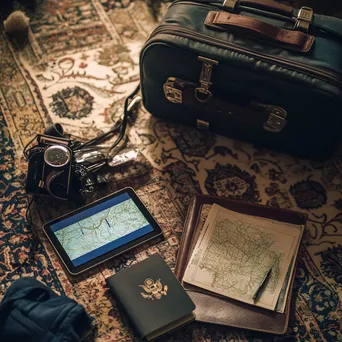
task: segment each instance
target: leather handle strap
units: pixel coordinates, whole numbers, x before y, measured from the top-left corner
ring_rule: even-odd
[[[256,8],[264,10],[272,11],[272,12],[287,16],[292,16],[293,12],[293,7],[283,4],[277,2],[272,0],[238,0],[237,3],[238,6],[247,6]]]
[[[285,47],[291,50],[302,52],[308,52],[312,48],[314,41],[314,37],[300,31],[289,30],[277,27],[255,18],[244,16],[223,11],[210,11],[205,21],[206,26],[223,30],[237,30],[245,33],[255,38],[261,38]]]

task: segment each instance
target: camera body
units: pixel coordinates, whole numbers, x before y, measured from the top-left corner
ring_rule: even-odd
[[[69,200],[78,201],[81,197],[81,186],[80,179],[76,170],[76,164],[74,154],[72,148],[72,141],[68,139],[59,137],[44,135],[37,135],[37,144],[27,151],[28,169],[26,184],[26,189],[27,193],[35,195],[45,195],[64,200]]]

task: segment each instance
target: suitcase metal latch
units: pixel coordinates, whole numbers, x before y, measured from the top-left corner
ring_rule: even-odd
[[[231,11],[234,11],[237,3],[238,3],[238,0],[224,0],[222,7],[223,9]]]
[[[273,132],[278,132],[282,131],[285,126],[287,122],[286,117],[287,117],[287,113],[283,108],[275,106],[270,106],[267,108],[270,113],[267,121],[264,123],[263,128],[268,131]]]
[[[207,102],[212,97],[212,93],[209,90],[212,84],[211,79],[212,72],[213,68],[214,65],[218,65],[219,63],[218,61],[199,56],[198,59],[199,60],[203,62],[202,69],[199,81],[200,83],[200,87],[195,88],[195,96],[198,101],[203,102]]]
[[[169,77],[167,81],[164,83],[163,88],[165,97],[171,102],[177,104],[182,104],[183,100],[183,93],[182,89],[177,88],[176,84],[175,84],[177,79],[173,77]]]
[[[208,130],[210,126],[210,123],[206,121],[198,119],[196,121],[196,127],[199,129],[204,130]]]
[[[299,10],[297,18],[295,23],[294,28],[304,32],[308,32],[310,25],[312,22],[314,13],[312,9],[312,8],[303,6],[300,10]]]

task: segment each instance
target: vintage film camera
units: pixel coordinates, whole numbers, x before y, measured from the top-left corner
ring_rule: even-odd
[[[106,182],[105,177],[100,177],[96,172],[106,165],[110,167],[114,167],[131,160],[136,157],[136,152],[131,150],[117,154],[121,143],[125,141],[125,133],[128,117],[130,113],[138,109],[141,101],[141,97],[137,95],[139,86],[125,99],[124,114],[114,125],[109,131],[85,142],[81,142],[76,139],[68,139],[64,133],[61,125],[57,123],[47,128],[43,134],[38,134],[32,141],[28,143],[24,150],[24,154],[28,163],[28,171],[26,181],[26,193],[33,195],[45,195],[64,200],[70,200],[76,202],[83,202],[83,193],[92,191],[93,185]],[[116,138],[109,147],[104,145],[104,151],[99,144],[108,139],[115,136]]]
[[[81,168],[75,161],[74,152],[75,142],[65,138],[47,135],[42,135],[38,134],[36,137],[37,144],[26,151],[26,155],[28,163],[28,170],[26,182],[26,189],[27,193],[35,195],[46,195],[65,200],[81,201],[81,191],[83,187],[82,181],[86,176],[86,170]]]

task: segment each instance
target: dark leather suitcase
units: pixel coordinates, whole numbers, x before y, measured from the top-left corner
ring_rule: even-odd
[[[308,158],[323,159],[331,155],[337,144],[341,127],[342,111],[342,19],[313,14],[312,9],[305,7],[297,10],[277,2],[261,0],[228,0],[224,2],[215,0],[198,0],[194,1],[175,1],[169,8],[164,18],[148,39],[141,52],[141,82],[144,105],[149,112],[159,117],[206,129],[235,138],[249,141],[259,146],[275,149]]]

